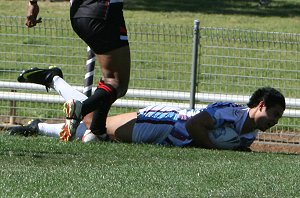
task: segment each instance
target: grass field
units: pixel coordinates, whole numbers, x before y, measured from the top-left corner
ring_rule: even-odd
[[[79,142],[67,143],[60,142],[52,138],[36,137],[25,138],[0,135],[0,161],[1,180],[0,185],[0,197],[273,197],[300,197],[299,186],[299,171],[300,165],[299,155],[221,151],[187,148],[169,148],[157,146],[145,145],[119,144],[115,143],[83,144]]]
[[[170,148],[148,145],[114,144],[109,143],[91,144],[83,144],[78,142],[68,143],[62,143],[55,139],[41,137],[33,138],[12,137],[0,133],[0,170],[1,174],[0,189],[0,197],[162,197],[300,197],[300,184],[299,175],[300,164],[299,155],[272,153],[253,153],[209,150],[188,148]],[[133,22],[182,25],[189,24],[195,19],[199,19],[203,27],[217,27],[247,29],[267,31],[300,33],[299,23],[300,19],[300,0],[289,0],[283,1],[273,0],[269,7],[258,7],[255,0],[248,1],[240,0],[217,0],[213,1],[197,0],[188,0],[184,1],[174,0],[159,1],[141,0],[128,0],[124,12],[127,22]],[[41,16],[45,18],[69,18],[69,4],[66,0],[58,2],[40,2]],[[12,16],[25,16],[27,2],[23,0],[0,0],[1,15]]]

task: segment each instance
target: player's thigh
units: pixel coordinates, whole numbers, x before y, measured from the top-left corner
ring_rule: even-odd
[[[136,112],[131,112],[133,113],[127,113],[109,117],[108,116],[106,124],[107,130],[107,134],[114,139],[115,139],[121,142],[132,142],[132,133],[134,125],[136,120],[137,114]]]
[[[130,50],[129,46],[124,46],[117,49],[115,49],[104,54],[97,55],[98,62],[100,63],[102,72],[104,78],[117,78],[121,83],[125,83],[129,81],[130,75]]]

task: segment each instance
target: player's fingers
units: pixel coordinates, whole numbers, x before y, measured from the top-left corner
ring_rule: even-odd
[[[26,22],[25,25],[29,27],[31,27],[32,23],[32,16],[27,16]]]
[[[30,28],[31,27],[33,27],[37,24],[35,22],[31,21],[27,21],[25,25]]]
[[[37,23],[41,23],[42,22],[41,18],[42,20],[41,16],[37,21],[36,18],[37,17],[35,17],[31,15],[32,16],[27,16],[27,19],[25,25],[30,28],[31,27],[37,26],[36,25]]]
[[[36,22],[37,23],[41,23],[42,22],[42,18],[41,17],[37,19]]]
[[[26,21],[25,25],[28,27],[31,27],[30,22],[31,21]]]

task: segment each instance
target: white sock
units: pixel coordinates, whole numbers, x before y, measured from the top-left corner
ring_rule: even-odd
[[[51,137],[55,137],[59,138],[60,133],[62,128],[63,128],[64,124],[64,123],[57,124],[39,123],[38,126],[38,134],[41,135]],[[84,123],[82,121],[77,128],[75,136],[75,139],[80,139],[80,141],[84,134],[87,129]]]
[[[58,76],[54,76],[52,83],[53,88],[58,92],[58,94],[62,96],[66,101],[71,99],[75,99],[81,101],[81,102],[87,99],[87,96],[75,89],[71,86],[65,81],[60,77]]]
[[[87,99],[87,96],[75,89],[71,86],[59,76],[54,76],[52,81],[52,85],[51,87],[57,91],[59,95],[61,95],[66,101],[71,99],[75,99],[81,101],[81,102]],[[37,132],[41,135],[51,137],[59,137],[61,130],[64,125],[64,123],[56,124],[40,123],[38,124],[39,132]],[[81,139],[86,129],[85,125],[81,122],[76,131],[76,138],[80,138]]]
[[[55,137],[59,138],[59,135],[63,126],[64,126],[64,123],[56,124],[40,123],[38,125],[38,130],[39,128],[38,134],[41,135],[51,137]]]

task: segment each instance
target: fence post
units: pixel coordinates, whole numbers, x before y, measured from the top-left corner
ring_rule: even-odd
[[[87,54],[86,69],[87,71],[85,75],[85,83],[83,91],[84,94],[89,97],[92,93],[93,81],[94,74],[95,60],[95,56],[94,52],[89,48],[91,47],[87,47]]]
[[[198,20],[194,20],[193,39],[193,43],[192,60],[191,77],[191,81],[190,100],[190,108],[193,109],[195,108],[195,100],[197,81],[196,83],[197,72],[198,54],[199,39],[199,35],[200,21]]]
[[[10,103],[10,111],[9,124],[11,125],[15,124],[16,118],[16,102],[15,100],[11,100]],[[11,90],[11,92],[16,92],[16,90]]]

